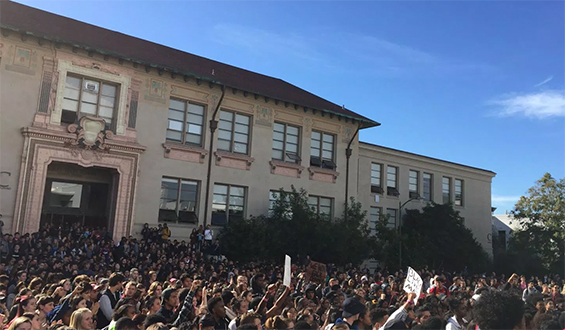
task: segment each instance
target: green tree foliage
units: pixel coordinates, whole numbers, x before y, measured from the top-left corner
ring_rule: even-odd
[[[348,216],[343,215],[339,218],[330,219],[326,216],[319,216],[309,208],[307,193],[304,189],[296,190],[293,186],[290,192],[286,192],[281,189],[270,214],[230,223],[221,231],[222,251],[228,258],[243,261],[280,261],[282,255],[287,254],[294,256],[310,256],[312,260],[343,265],[350,263],[356,264],[360,263],[370,255],[371,240],[366,222],[366,212],[362,210],[362,206],[352,198],[348,206]]]
[[[511,213],[520,224],[522,229],[513,233],[508,252],[510,256],[514,255],[516,259],[523,258],[522,262],[530,261],[524,264],[524,269],[528,271],[539,271],[540,265],[546,271],[563,273],[565,250],[565,179],[556,180],[547,172],[540,180],[536,181],[535,185],[529,189],[527,195],[520,198]]]
[[[383,226],[384,222],[379,224],[377,230],[383,232],[377,234],[378,244],[383,246],[379,253],[389,268],[394,269],[398,268],[398,239],[402,241],[403,266],[409,265],[415,268],[423,268],[427,266],[433,269],[443,269],[455,271],[463,270],[466,266],[471,271],[483,271],[489,268],[490,264],[489,256],[474,237],[471,230],[465,227],[464,220],[450,204],[445,205],[432,203],[427,205],[421,210],[406,210],[403,219],[402,234]]]

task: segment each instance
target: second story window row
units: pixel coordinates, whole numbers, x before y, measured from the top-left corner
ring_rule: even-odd
[[[170,101],[168,116],[168,126],[166,136],[167,140],[196,145],[201,146],[202,144],[203,127],[204,119],[204,107],[184,101],[172,99]]]
[[[221,110],[218,126],[218,150],[248,155],[249,151],[250,122],[250,116],[242,115],[235,113]]]
[[[107,130],[112,127],[117,99],[117,85],[91,79],[69,75],[66,78],[62,107],[61,122],[70,124],[74,123],[80,118],[87,115],[104,118]]]

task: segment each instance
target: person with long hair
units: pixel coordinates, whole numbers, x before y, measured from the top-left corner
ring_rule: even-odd
[[[24,296],[17,297],[15,301],[14,307],[10,313],[10,322],[21,316],[26,312],[33,313],[35,312],[37,306],[37,302],[36,297],[32,296],[22,295]],[[12,317],[12,312],[14,314]]]
[[[152,296],[148,296],[145,302],[144,307],[147,311],[147,315],[153,315],[157,313],[161,307],[161,304],[160,297]]]
[[[9,325],[7,329],[8,330],[31,330],[32,326],[31,321],[26,317],[22,316],[14,319]]]
[[[39,312],[31,313],[28,312],[23,314],[22,317],[25,317],[29,319],[31,323],[32,327],[31,330],[41,330],[42,326],[39,316]]]
[[[148,291],[148,295],[151,296],[159,297],[160,299],[163,290],[163,286],[160,282],[156,281],[152,283],[151,284]]]
[[[94,330],[93,316],[92,312],[87,308],[82,308],[73,312],[70,319],[70,327],[76,330]]]

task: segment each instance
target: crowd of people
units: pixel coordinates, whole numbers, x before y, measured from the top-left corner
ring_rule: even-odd
[[[398,329],[496,330],[503,329],[565,329],[564,282],[558,277],[529,278],[511,275],[452,273],[428,269],[418,270],[423,282],[422,292],[404,292],[403,287],[407,272],[381,269],[372,272],[357,266],[346,269],[327,264],[324,278],[316,279],[307,271],[310,260],[295,258],[290,285],[283,285],[284,265],[257,262],[244,264],[222,257],[219,243],[210,227],[196,229],[185,241],[170,240],[171,230],[164,224],[154,228],[145,225],[140,238],[124,237],[116,245],[105,228],[89,229],[77,225],[58,227],[47,225],[35,234],[0,234],[0,323],[8,330],[174,330],[375,330]]]

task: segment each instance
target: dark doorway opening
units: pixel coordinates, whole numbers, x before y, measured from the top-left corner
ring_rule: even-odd
[[[115,203],[116,189],[119,176],[116,170],[96,167],[85,168],[78,165],[54,162],[48,167],[42,211],[41,226],[59,227],[80,225],[90,229],[105,229],[112,233],[113,221],[113,216],[115,212]]]

